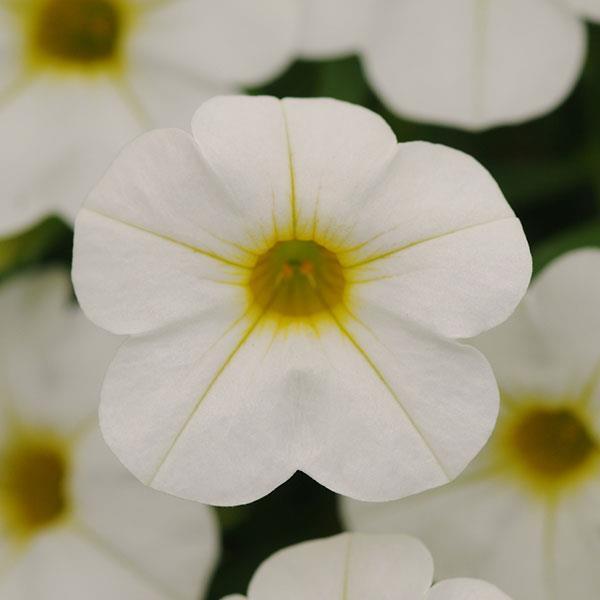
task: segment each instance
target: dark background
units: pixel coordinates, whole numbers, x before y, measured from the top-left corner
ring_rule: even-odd
[[[499,128],[476,134],[445,128],[412,123],[394,116],[385,109],[370,89],[362,73],[359,60],[354,57],[326,62],[297,62],[276,81],[251,93],[304,97],[328,96],[361,104],[381,114],[393,128],[400,141],[423,140],[445,144],[467,152],[479,160],[496,178],[509,202],[522,221],[532,249],[535,272],[564,251],[583,246],[600,246],[600,26],[590,26],[588,59],[583,76],[569,99],[550,115],[521,125]],[[336,496],[301,474],[297,474],[287,483],[266,498],[246,507],[219,510],[223,533],[223,555],[207,599],[218,600],[226,593],[245,592],[249,580],[258,565],[277,549],[303,540],[330,535],[342,530],[336,512]],[[0,280],[18,271],[47,263],[59,263],[68,268],[71,260],[72,230],[58,219],[49,219],[26,234],[0,242]]]

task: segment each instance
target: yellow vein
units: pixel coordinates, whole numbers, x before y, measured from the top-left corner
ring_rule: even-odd
[[[232,261],[212,252],[178,240],[129,222],[124,221],[85,206],[83,210],[104,218],[111,221],[155,237],[162,240],[223,263],[235,267],[250,270],[251,267]]]
[[[142,569],[132,560],[119,550],[112,545],[93,529],[79,520],[73,520],[70,525],[72,530],[80,537],[89,543],[95,548],[145,584],[165,595],[167,598],[183,600],[183,596],[172,589],[157,578],[152,574]]]
[[[403,251],[429,242],[441,239],[461,233],[479,228],[506,221],[515,219],[515,217],[511,216],[467,226],[454,230],[425,238],[388,251],[349,265],[345,265],[344,268],[354,268],[368,264],[386,258]]]
[[[420,428],[415,421],[381,371],[354,337],[335,314],[331,308],[317,291],[315,292],[324,308],[328,312],[340,331],[350,342],[366,362],[376,376],[383,384],[402,411],[421,439],[431,455],[448,481],[454,479],[447,471],[444,465]],[[380,343],[380,341],[374,333],[345,307],[344,307],[349,316],[355,320],[363,327]]]
[[[248,328],[211,379],[203,392],[196,402],[191,412],[185,421],[158,464],[147,484],[152,485],[169,456],[195,416],[206,398],[220,377],[230,364],[252,334],[269,309],[277,294],[273,294],[273,297],[255,320]]]
[[[290,198],[291,206],[292,228],[292,236],[296,239],[297,229],[297,217],[296,194],[296,182],[292,148],[291,145],[291,138],[288,120],[285,106],[282,101],[280,103],[282,112],[285,131],[288,156],[290,183]]]

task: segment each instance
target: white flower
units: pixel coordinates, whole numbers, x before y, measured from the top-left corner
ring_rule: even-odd
[[[96,412],[102,373],[119,340],[91,326],[73,302],[67,275],[53,270],[43,275],[28,275],[0,288],[0,597],[4,600],[194,600],[205,587],[218,551],[216,524],[211,509],[149,490],[136,481],[116,460],[100,438]]]
[[[409,531],[421,536],[433,550],[442,575],[466,574],[492,580],[520,600],[588,600],[598,597],[600,578],[597,566],[600,549],[600,377],[600,250],[581,250],[565,256],[546,269],[535,282],[516,314],[506,323],[477,341],[491,361],[502,391],[503,409],[498,428],[486,449],[463,476],[444,488],[397,503],[370,506],[351,503],[345,505],[346,518],[353,528],[370,531]]]
[[[443,581],[431,587],[433,578],[433,561],[430,554],[420,541],[407,535],[385,536],[353,534],[343,534],[330,538],[307,542],[279,551],[261,565],[250,583],[247,600],[330,600],[334,598],[349,600],[510,600],[504,593],[491,584],[476,579],[455,579]],[[233,595],[222,600],[245,600],[243,596]]]
[[[111,448],[139,479],[159,489],[214,504],[245,503],[265,495],[300,469],[333,490],[364,500],[391,499],[444,483],[455,477],[487,441],[497,415],[497,388],[490,368],[479,352],[452,339],[476,334],[505,320],[524,293],[530,276],[530,255],[521,227],[490,175],[470,157],[445,147],[422,143],[399,144],[383,120],[366,109],[330,100],[223,97],[206,102],[194,116],[193,136],[178,130],[155,131],[138,139],[121,154],[81,210],[76,222],[73,276],[79,301],[90,318],[110,331],[133,336],[120,348],[104,383],[100,425]]]
[[[289,62],[296,47],[299,11],[296,0],[7,0],[0,4],[0,184],[0,237],[15,233],[53,212],[72,222],[86,195],[124,144],[143,131],[156,126],[186,126],[202,99],[272,77]]]
[[[385,103],[398,114],[415,120],[456,126],[476,130],[504,124],[521,122],[544,114],[556,108],[572,90],[581,72],[586,52],[586,29],[579,14],[600,20],[600,3],[596,0],[376,0],[315,0],[307,4],[302,49],[305,56],[316,57],[356,52],[362,56],[367,78]]]

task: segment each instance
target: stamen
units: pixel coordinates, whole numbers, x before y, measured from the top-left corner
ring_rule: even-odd
[[[123,26],[122,15],[115,0],[40,0],[41,3],[37,11],[33,28],[32,37],[34,55],[43,60],[49,60],[74,65],[85,66],[110,61],[118,54]]]
[[[277,243],[257,260],[249,281],[249,285],[254,301],[263,308],[287,317],[302,318],[330,310],[342,301],[346,282],[341,265],[335,254],[313,241],[291,240]]]
[[[68,504],[65,482],[68,469],[67,456],[60,443],[48,436],[41,435],[19,439],[6,448],[0,457],[0,495],[2,503],[0,508],[9,533],[18,538],[28,537],[59,520],[67,512]]]
[[[514,453],[523,468],[535,478],[551,483],[558,483],[579,473],[596,455],[598,448],[597,442],[580,416],[568,408],[536,408],[525,413],[516,421],[509,439]]]

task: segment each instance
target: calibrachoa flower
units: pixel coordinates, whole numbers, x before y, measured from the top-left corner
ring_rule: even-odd
[[[504,0],[500,2],[488,0],[351,0],[350,6],[340,0],[321,0],[308,3],[302,47],[304,55],[315,57],[355,52],[362,56],[367,77],[384,102],[398,114],[416,120],[476,129],[524,121],[547,113],[560,104],[572,90],[579,77],[585,59],[586,31],[581,16],[600,19],[600,3],[596,0]]]
[[[102,373],[119,340],[93,327],[74,304],[67,274],[52,271],[42,275],[28,275],[0,288],[0,597],[4,600],[109,600],[195,600],[206,585],[217,555],[218,545],[215,520],[209,508],[154,492],[141,485],[119,464],[100,438],[96,412]]]
[[[518,600],[587,600],[597,597],[600,581],[596,560],[600,554],[599,520],[600,478],[600,250],[582,250],[562,257],[540,275],[514,316],[502,326],[480,338],[477,343],[492,361],[502,392],[502,412],[498,428],[484,452],[461,478],[444,488],[397,503],[369,506],[356,503],[345,504],[346,518],[353,528],[372,531],[408,531],[421,535],[434,552],[442,577],[463,574],[483,577],[502,586]]]
[[[330,100],[223,97],[206,102],[193,117],[193,136],[178,130],[155,131],[138,139],[119,156],[76,219],[73,277],[78,297],[89,317],[108,330],[133,336],[120,348],[104,383],[100,425],[110,446],[134,474],[152,487],[215,504],[235,504],[259,499],[300,469],[333,490],[368,501],[396,498],[449,481],[459,473],[487,440],[496,418],[498,397],[491,369],[479,352],[453,339],[477,334],[506,319],[524,293],[530,276],[530,255],[521,227],[490,175],[470,157],[445,147],[422,143],[399,144],[383,120],[366,109]]]
[[[57,213],[71,222],[86,195],[124,144],[142,131],[157,126],[186,126],[199,102],[213,95],[270,78],[286,65],[295,50],[299,11],[296,0],[3,0],[0,4],[0,162],[1,166],[0,237],[19,231],[49,213]]]
[[[433,561],[431,555],[422,543],[414,538],[402,535],[394,536],[350,534],[343,534],[331,538],[306,542],[283,550],[275,554],[261,565],[250,583],[247,599],[239,595],[229,596],[222,600],[330,600],[337,597],[346,600],[364,600],[368,598],[380,600],[511,600],[494,585],[475,579],[453,579],[440,582],[432,587],[433,573]]]

